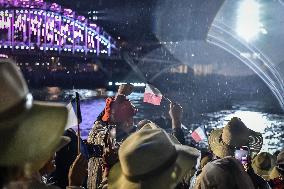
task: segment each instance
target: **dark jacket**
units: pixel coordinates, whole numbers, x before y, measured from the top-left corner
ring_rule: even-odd
[[[71,138],[71,142],[67,145],[58,151],[56,154],[55,160],[56,168],[55,172],[52,173],[49,179],[48,178],[49,183],[53,183],[55,185],[60,187],[61,188],[66,188],[67,185],[68,187],[68,175],[69,169],[74,160],[76,159],[77,155],[77,148],[78,139],[76,133],[73,129],[69,129],[64,132],[64,136],[67,136]],[[81,138],[81,152],[86,158],[87,156],[84,144]]]
[[[203,169],[200,175],[198,175],[193,188],[196,189],[255,189],[253,184],[252,181],[249,176],[245,171],[243,167],[239,161],[232,157],[225,157],[227,158],[220,159],[207,163]]]
[[[267,181],[260,176],[255,173],[252,167],[250,167],[247,172],[252,180],[254,185],[255,189],[270,189],[270,187]]]

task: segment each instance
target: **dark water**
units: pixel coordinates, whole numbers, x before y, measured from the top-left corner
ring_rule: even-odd
[[[222,127],[230,120],[230,118],[235,116],[240,117],[245,124],[251,129],[262,133],[264,138],[263,151],[268,151],[272,153],[276,150],[284,148],[284,132],[283,128],[284,115],[269,113],[265,112],[261,101],[248,101],[250,102],[245,102],[234,104],[232,108],[209,113],[204,113],[197,116],[192,120],[182,123],[189,129],[185,130],[188,140],[190,140],[190,134],[191,130],[203,124],[209,133],[210,129]],[[89,131],[92,127],[93,123],[98,115],[103,109],[105,104],[104,99],[107,96],[113,96],[114,92],[106,92],[102,97],[98,91],[81,89],[71,90],[62,90],[56,87],[49,88],[45,88],[40,90],[31,90],[36,100],[45,100],[63,102],[67,104],[70,98],[76,91],[79,92],[81,99],[81,109],[83,120],[81,124],[81,128],[82,138],[87,138]],[[132,93],[129,98],[132,102],[139,110],[135,118],[136,123],[137,122],[142,119],[161,120],[164,116],[167,121],[168,113],[168,105],[165,101],[161,106],[154,106],[143,103],[143,93]]]

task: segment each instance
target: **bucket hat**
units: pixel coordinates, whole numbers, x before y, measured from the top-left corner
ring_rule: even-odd
[[[247,128],[240,118],[234,117],[233,117],[224,128],[219,128],[212,131],[209,136],[209,145],[214,154],[221,158],[228,156],[233,156],[234,154],[235,149],[243,146],[247,146],[249,147],[251,152],[257,153],[261,150],[263,142],[263,139],[261,133],[259,133]]]
[[[158,128],[156,129],[146,124],[142,129],[133,134],[124,141],[119,150],[119,162],[112,167],[108,179],[108,187],[111,189],[153,189],[161,188],[165,189],[169,188],[173,188],[178,184],[188,171],[195,167],[200,158],[200,153],[197,149],[177,143],[163,130]]]
[[[0,139],[0,147],[1,151],[0,160],[0,166],[24,166],[25,163],[40,162],[44,162],[50,158],[50,157],[55,151],[60,141],[60,137],[63,133],[66,124],[68,112],[65,106],[60,104],[34,101],[29,91],[23,76],[19,69],[12,60],[5,60],[0,61]]]

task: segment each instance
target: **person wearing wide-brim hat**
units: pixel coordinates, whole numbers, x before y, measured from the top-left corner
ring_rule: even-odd
[[[261,133],[256,132],[247,128],[245,124],[241,120],[241,119],[237,117],[233,117],[224,128],[216,129],[211,132],[209,136],[209,146],[213,153],[217,158],[225,158],[229,156],[234,157],[236,150],[241,148],[245,146],[249,148],[250,154],[248,155],[258,154],[262,147],[263,141]],[[256,174],[251,167],[250,161],[250,157],[248,157],[248,162],[244,166],[251,179],[253,183],[256,188],[265,188],[265,189],[269,187],[267,182],[263,178]]]
[[[40,175],[45,178],[49,176],[50,174],[56,170],[55,153],[54,155],[50,157],[50,158],[39,171]],[[61,136],[60,139],[60,141],[56,148],[55,152],[57,153],[59,151],[71,142],[71,138],[66,136]]]
[[[259,175],[265,179],[265,180],[269,180],[269,175],[273,167],[272,162],[273,161],[272,158],[273,158],[271,154],[267,152],[260,152],[252,161],[252,167],[255,173]]]
[[[202,172],[198,176],[194,184],[193,189],[230,189],[228,188],[235,189],[255,189],[254,185],[250,177],[245,171],[241,163],[236,159],[232,157],[226,157],[221,159],[220,159],[210,162],[209,162],[203,167]]]
[[[276,165],[270,173],[270,179],[281,178],[284,180],[284,151],[282,151],[278,154],[276,162]]]
[[[170,189],[174,188],[182,179],[188,171],[195,167],[199,161],[200,153],[197,149],[187,146],[182,145],[175,139],[167,134],[164,130],[152,128],[146,125],[142,129],[131,135],[121,144],[119,151],[119,162],[112,167],[108,178],[108,188],[111,189],[157,189],[157,188]]]
[[[32,95],[30,94],[26,83],[20,71],[13,61],[9,60],[2,60],[0,64],[0,136],[1,140],[0,145],[1,153],[0,157],[1,181],[2,185],[16,178],[14,174],[23,173],[29,171],[37,171],[51,157],[59,143],[60,137],[63,133],[67,121],[68,113],[66,107],[63,105],[51,103],[33,101]],[[17,170],[16,173],[12,170]],[[32,168],[33,170],[27,169]]]
[[[276,162],[276,166],[274,167],[270,173],[269,177],[270,177],[269,183],[272,189],[280,189],[284,188],[284,151],[282,151],[278,154]]]
[[[112,145],[116,145],[121,142],[132,133],[136,131],[136,127],[134,127],[133,121],[133,117],[137,111],[129,99],[126,97],[131,94],[134,86],[130,84],[121,84],[115,97],[110,97],[106,99],[106,104],[104,110],[100,114],[95,122],[93,127],[89,133],[87,141],[89,144],[96,145],[101,145],[107,147],[110,145],[106,143],[107,139],[115,138],[116,144]],[[94,189],[98,188],[103,180],[103,173],[106,168],[102,164],[102,157],[90,157],[88,165],[88,179],[87,183],[89,189]]]
[[[249,147],[251,153],[257,153],[261,150],[263,142],[263,139],[261,133],[259,133],[247,128],[245,124],[242,122],[240,118],[234,117],[233,117],[224,128],[222,128],[216,129],[211,132],[209,136],[209,146],[212,151],[217,157],[222,158],[228,156],[234,156],[234,154],[235,150],[242,147],[242,146],[246,146]]]

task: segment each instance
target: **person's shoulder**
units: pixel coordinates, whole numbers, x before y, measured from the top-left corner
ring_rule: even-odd
[[[242,166],[240,162],[236,159],[233,157],[227,156],[229,157],[223,157],[225,158],[218,159],[211,161],[211,163],[217,166],[219,165],[226,166],[234,166],[232,165],[239,167],[237,168],[241,168]]]
[[[209,162],[203,167],[202,172],[204,171],[208,173],[208,174],[212,172],[214,174],[222,173],[223,174],[225,172],[233,172],[237,170],[238,172],[241,171],[241,172],[244,171],[242,166],[240,162],[234,158],[232,157],[225,157],[225,158],[213,160],[214,161]]]

